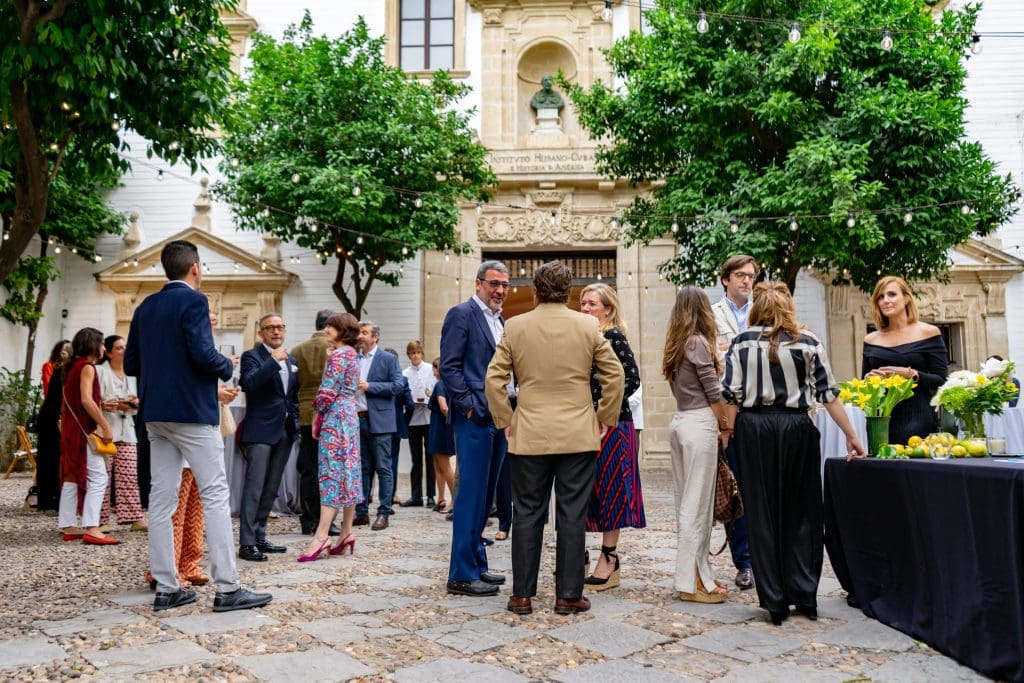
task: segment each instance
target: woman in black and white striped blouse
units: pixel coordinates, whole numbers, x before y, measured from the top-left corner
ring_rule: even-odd
[[[786,284],[761,282],[754,289],[748,329],[734,338],[726,354],[722,393],[729,406],[726,429],[734,430],[734,442],[741,474],[741,488],[748,525],[752,561],[760,605],[769,611],[773,623],[779,625],[788,617],[790,605],[810,619],[816,619],[816,596],[823,558],[823,510],[819,434],[807,412],[816,401],[822,403],[846,436],[849,458],[866,454],[843,409],[823,345],[797,321],[793,299]]]

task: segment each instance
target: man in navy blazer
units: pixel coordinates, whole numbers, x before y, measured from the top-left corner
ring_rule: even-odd
[[[252,593],[240,586],[235,565],[228,489],[223,458],[223,439],[219,432],[218,379],[229,380],[236,360],[219,354],[214,347],[207,298],[198,291],[201,283],[201,263],[196,245],[182,239],[167,243],[161,252],[161,262],[169,283],[142,302],[132,317],[124,362],[127,373],[139,379],[140,418],[147,427],[151,456],[151,489],[149,501],[149,566],[158,587],[153,610],[160,611],[195,602],[196,592],[182,588],[178,582],[171,517],[178,505],[178,492],[183,464],[188,463],[198,484],[205,516],[205,531],[210,553],[212,578],[217,590],[213,610],[219,612],[256,607],[269,603],[272,595]]]
[[[247,465],[240,506],[239,558],[250,561],[267,561],[266,553],[284,553],[287,547],[269,542],[266,537],[267,521],[298,431],[298,363],[284,346],[286,325],[278,313],[268,313],[261,317],[258,324],[259,344],[241,355],[241,387],[246,395],[246,413],[239,441],[244,445]]]
[[[359,344],[360,377],[356,399],[360,428],[360,447],[362,463],[363,495],[369,497],[374,474],[378,477],[378,505],[376,518],[371,528],[379,531],[388,527],[393,501],[395,479],[391,464],[391,439],[397,428],[395,398],[404,391],[403,378],[397,357],[378,347],[380,327],[371,321],[360,321]],[[365,498],[356,507],[355,525],[369,524],[368,506]]]
[[[497,594],[499,585],[505,582],[505,576],[490,572],[482,536],[487,516],[493,501],[497,479],[508,448],[504,432],[495,428],[484,391],[486,371],[502,335],[504,322],[500,311],[510,286],[507,266],[499,261],[485,261],[478,267],[474,297],[449,309],[443,324],[440,344],[441,356],[440,373],[443,378],[450,408],[448,417],[455,431],[459,482],[454,508],[452,546],[447,592],[473,596]]]

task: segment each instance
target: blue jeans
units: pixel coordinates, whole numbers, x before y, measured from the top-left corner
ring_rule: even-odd
[[[373,434],[369,432],[368,418],[360,417],[360,444],[362,467],[362,477],[364,500],[356,505],[356,515],[368,515],[368,506],[365,499],[370,495],[374,473],[379,481],[377,515],[389,516],[393,513],[392,504],[394,492],[394,478],[391,463],[391,433]]]
[[[734,522],[733,534],[729,542],[730,550],[734,566],[737,570],[751,568],[751,563],[746,516],[742,516]],[[735,476],[742,496],[744,492],[734,445],[731,439],[725,453],[727,461]]]

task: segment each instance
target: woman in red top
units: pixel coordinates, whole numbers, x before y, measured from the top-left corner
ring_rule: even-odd
[[[103,334],[94,328],[84,328],[77,332],[72,341],[73,360],[68,367],[63,387],[61,422],[61,452],[60,473],[63,484],[59,507],[59,526],[63,531],[63,541],[81,540],[87,544],[102,545],[117,544],[118,540],[103,534],[99,529],[101,508],[107,481],[106,460],[89,446],[88,435],[95,431],[106,440],[112,439],[112,431],[100,408],[100,389],[94,363],[103,355]],[[77,525],[81,516],[81,528]]]

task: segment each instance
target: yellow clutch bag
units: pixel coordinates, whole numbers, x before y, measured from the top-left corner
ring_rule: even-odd
[[[111,440],[105,440],[103,437],[96,433],[89,434],[89,442],[90,446],[95,453],[102,456],[114,456],[116,453],[116,444]]]

